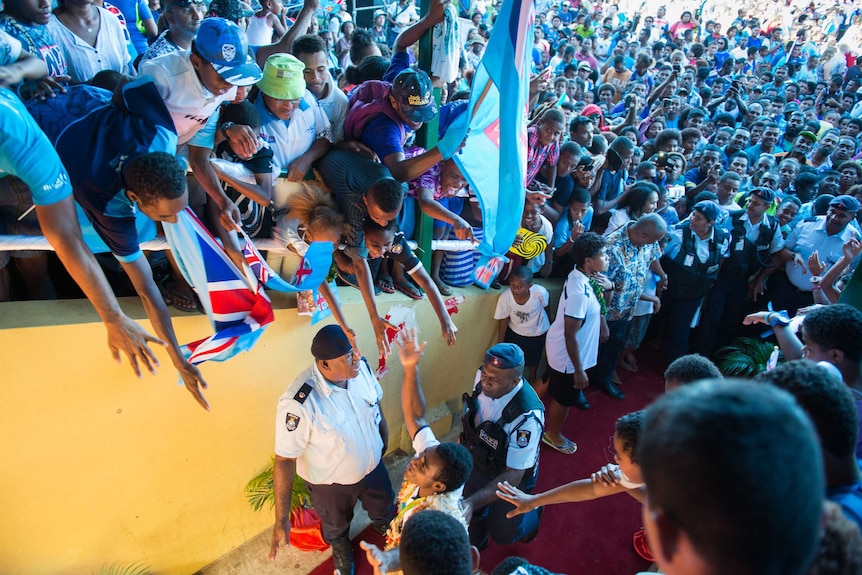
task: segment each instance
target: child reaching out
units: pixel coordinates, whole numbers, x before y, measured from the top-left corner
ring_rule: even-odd
[[[545,390],[540,388],[542,383],[536,380],[536,372],[544,350],[546,334],[550,325],[547,312],[549,301],[549,292],[542,286],[533,284],[533,273],[524,265],[515,268],[509,276],[509,287],[499,296],[493,318],[499,321],[499,341],[517,344],[525,353],[525,367],[529,369],[527,379],[541,397]]]
[[[587,501],[621,493],[627,493],[638,501],[645,503],[646,497],[642,474],[637,460],[637,451],[644,411],[637,411],[622,416],[616,422],[613,440],[615,464],[609,465],[598,472],[592,474],[591,478],[577,480],[542,493],[527,494],[506,482],[498,483],[497,496],[514,505],[514,509],[508,513],[506,517],[513,517],[530,511],[540,506],[562,503]]]
[[[507,513],[507,517],[513,517],[530,511],[540,506],[563,503],[588,501],[620,493],[626,493],[641,503],[646,503],[646,491],[637,455],[644,413],[643,409],[622,416],[615,422],[615,432],[613,437],[614,459],[615,463],[607,465],[587,479],[577,480],[542,493],[527,494],[506,482],[498,483],[497,496],[514,505],[514,509]],[[642,558],[654,560],[645,538],[644,530],[640,529],[634,534],[633,541],[635,549]]]

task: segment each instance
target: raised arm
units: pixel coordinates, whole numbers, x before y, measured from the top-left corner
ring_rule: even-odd
[[[278,43],[258,47],[256,54],[256,61],[262,69],[266,61],[271,55],[279,53],[291,53],[292,45],[297,37],[303,35],[310,25],[313,17],[320,6],[319,0],[304,0],[303,6],[298,15],[294,24],[281,38]]]
[[[396,346],[404,371],[401,393],[402,410],[407,430],[412,440],[418,431],[428,425],[425,418],[426,410],[426,404],[423,391],[420,382],[418,364],[424,352],[426,342],[419,343],[418,332],[415,328],[402,330],[396,339]]]

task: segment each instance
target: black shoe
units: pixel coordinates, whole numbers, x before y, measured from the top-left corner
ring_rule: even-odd
[[[342,575],[354,575],[354,570],[355,570],[352,546],[349,541],[338,543],[332,546],[332,554],[334,562],[334,568]]]
[[[612,398],[616,400],[621,401],[625,399],[624,393],[620,390],[618,386],[612,382],[606,383],[606,385],[599,387],[600,391],[601,391]]]
[[[574,404],[577,407],[582,410],[589,410],[591,406],[585,395],[582,389],[577,391],[577,395]]]
[[[544,510],[544,506],[541,506],[536,509],[538,516],[538,522],[535,528],[531,531],[524,535],[520,540],[521,543],[529,543],[533,541],[537,536],[539,532],[540,526],[541,517]]]

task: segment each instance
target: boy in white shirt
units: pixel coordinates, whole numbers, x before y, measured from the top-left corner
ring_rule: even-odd
[[[499,321],[499,343],[505,342],[517,344],[525,353],[525,368],[529,368],[527,379],[541,398],[548,384],[536,380],[536,372],[544,350],[546,334],[550,326],[547,310],[549,303],[549,292],[542,286],[533,284],[533,272],[523,264],[514,269],[509,277],[509,287],[499,296],[493,318]]]

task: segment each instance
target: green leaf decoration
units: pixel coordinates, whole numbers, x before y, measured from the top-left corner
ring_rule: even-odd
[[[751,337],[741,337],[736,339],[729,345],[719,350],[716,354],[718,367],[725,376],[752,377],[766,370],[767,363],[775,347],[772,341]],[[783,356],[779,354],[779,362],[783,361]]]
[[[268,467],[248,482],[245,488],[245,494],[253,511],[259,511],[267,506],[271,511],[274,507],[274,493],[273,478],[274,460],[271,461]],[[295,474],[291,500],[291,513],[300,508],[311,508],[311,501],[305,481]]]

